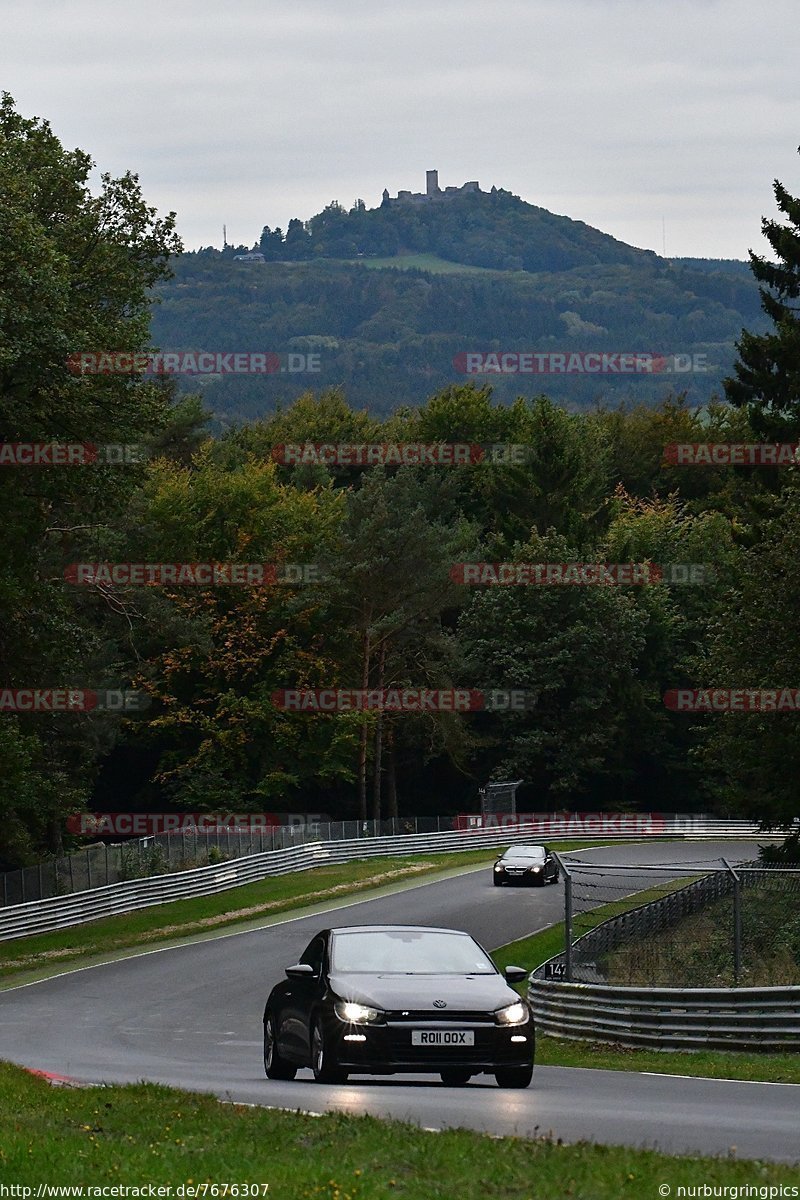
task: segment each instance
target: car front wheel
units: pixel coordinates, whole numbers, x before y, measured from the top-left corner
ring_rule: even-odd
[[[347,1073],[340,1068],[326,1041],[321,1019],[317,1017],[314,1023],[311,1046],[312,1056],[312,1068],[316,1083],[344,1083],[348,1077]]]
[[[522,1067],[511,1067],[498,1069],[495,1073],[495,1078],[499,1087],[504,1088],[527,1088],[532,1080],[533,1070],[533,1064]]]
[[[271,1079],[282,1080],[294,1080],[297,1068],[282,1057],[278,1050],[275,1033],[274,1018],[270,1015],[264,1021],[264,1066],[267,1077]]]

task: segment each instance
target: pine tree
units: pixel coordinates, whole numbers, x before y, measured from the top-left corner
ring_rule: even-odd
[[[762,230],[776,257],[776,262],[750,252],[751,269],[759,282],[762,308],[773,323],[774,329],[762,335],[743,330],[738,346],[739,358],[734,367],[735,377],[725,380],[726,397],[737,407],[747,407],[753,427],[759,435],[770,437],[792,437],[800,435],[800,304],[796,303],[800,297],[800,199],[792,196],[777,179],[774,184],[774,192],[779,210],[788,217],[788,225],[766,218],[762,218]]]

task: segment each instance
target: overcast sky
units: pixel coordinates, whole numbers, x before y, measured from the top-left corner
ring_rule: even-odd
[[[135,0],[0,0],[0,86],[11,92],[23,114],[47,117],[64,144],[88,151],[103,171],[138,171],[148,204],[175,212],[187,248],[221,244],[223,222],[230,242],[253,244],[265,224],[285,228],[291,216],[307,219],[334,198],[349,208],[357,196],[374,208],[384,188],[424,190],[424,170],[438,167],[440,186],[477,179],[486,191],[494,184],[552,211],[579,219],[632,244],[673,255],[744,258],[749,247],[763,251],[760,218],[775,213],[771,182],[777,177],[796,195],[800,193],[799,0],[402,0]]]

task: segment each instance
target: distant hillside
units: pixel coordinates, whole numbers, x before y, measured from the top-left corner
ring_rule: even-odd
[[[749,260],[727,259],[712,259],[685,257],[683,258],[674,258],[669,260],[677,266],[714,273],[727,273],[752,278]]]
[[[625,398],[655,402],[671,389],[684,390],[699,404],[718,393],[735,357],[734,343],[742,328],[763,329],[758,292],[746,265],[723,260],[667,260],[627,245],[580,222],[555,215],[504,192],[470,194],[442,204],[385,206],[369,211],[359,201],[349,212],[334,203],[307,222],[291,221],[286,233],[265,227],[258,245],[266,262],[236,262],[233,256],[249,248],[209,249],[181,256],[174,264],[175,278],[160,288],[153,324],[154,343],[164,349],[265,350],[283,355],[318,354],[318,370],[309,373],[203,378],[186,384],[201,389],[221,424],[254,419],[304,390],[340,386],[351,404],[383,415],[401,404],[418,403],[442,387],[465,379],[453,363],[466,352],[535,351],[702,355],[708,371],[675,376],[546,374],[488,376],[500,401],[546,392],[572,408]]]

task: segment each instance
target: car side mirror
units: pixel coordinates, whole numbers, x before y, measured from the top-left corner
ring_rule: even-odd
[[[285,973],[289,978],[306,979],[314,977],[316,973],[313,967],[309,964],[300,963],[285,968]]]
[[[515,984],[524,982],[529,972],[525,969],[517,966],[510,965],[505,967],[503,974],[506,980],[511,984]]]

